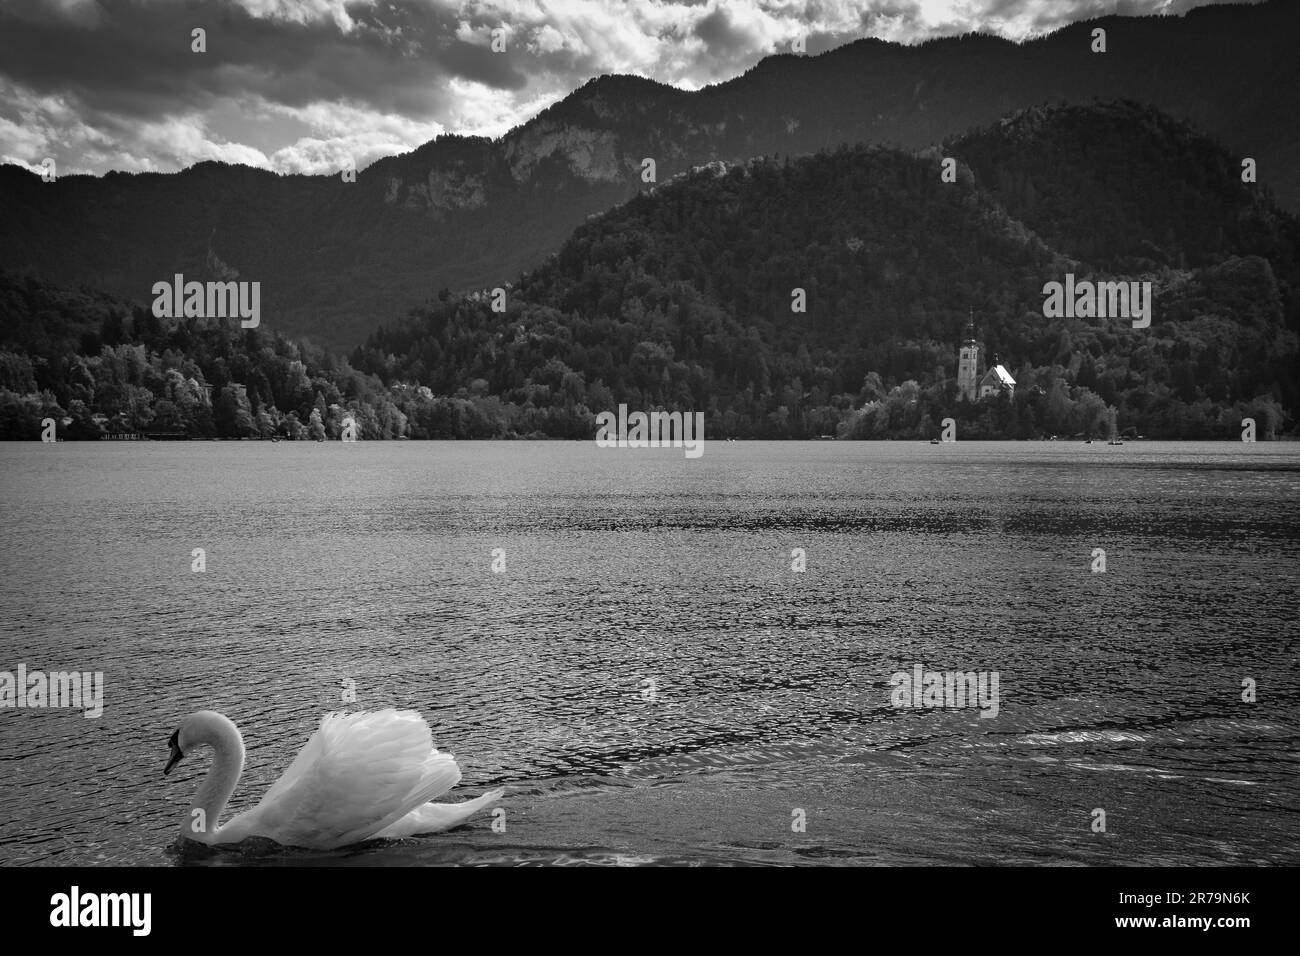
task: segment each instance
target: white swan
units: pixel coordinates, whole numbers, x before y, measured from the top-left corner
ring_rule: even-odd
[[[207,844],[232,844],[253,836],[266,838],[286,846],[329,850],[375,838],[397,838],[453,828],[502,796],[501,789],[459,804],[433,804],[428,802],[452,789],[462,776],[453,756],[435,750],[430,729],[418,712],[387,709],[373,712],[331,713],[324,716],[318,729],[257,806],[218,826],[218,821],[242,773],[245,751],[237,725],[221,713],[204,709],[187,716],[169,740],[171,751],[164,775],[194,749],[209,746],[214,750],[214,761],[181,824],[182,837]]]

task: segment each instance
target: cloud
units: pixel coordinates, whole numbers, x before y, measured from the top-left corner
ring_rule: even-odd
[[[710,73],[711,78],[728,77],[742,71],[756,61],[755,51],[775,52],[780,41],[787,39],[788,30],[783,22],[754,3],[739,2],[713,6],[694,25],[693,34],[706,45],[699,62],[714,61]]]
[[[176,169],[203,159],[221,159],[290,172],[325,171],[350,158],[360,169],[376,158],[415,148],[443,131],[501,134],[597,75],[628,72],[691,90],[736,75],[802,35],[813,54],[867,35],[907,43],[982,28],[1017,40],[1073,21],[1116,11],[1181,13],[1203,0],[599,0],[192,0],[5,0],[0,6],[0,158],[29,164],[52,155],[63,173],[115,169]],[[206,29],[206,53],[191,52],[191,30]],[[492,30],[504,31],[506,50],[492,51]]]
[[[270,104],[264,106],[268,112],[284,114],[315,131],[314,135],[301,137],[270,155],[269,167],[282,172],[310,174],[333,174],[348,166],[359,169],[378,159],[399,153],[432,139],[446,131],[440,123],[419,121],[394,113],[380,114],[353,106],[320,102],[299,109]]]

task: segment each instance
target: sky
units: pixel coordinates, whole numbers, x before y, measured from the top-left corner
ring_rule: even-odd
[[[635,74],[688,90],[732,78],[801,37],[811,55],[866,37],[906,43],[979,30],[1018,41],[1100,15],[1182,14],[1204,0],[509,0],[0,0],[0,161],[36,169],[46,156],[56,161],[58,174],[177,170],[210,159],[291,173],[328,173],[409,151],[445,132],[499,136],[600,74]],[[193,30],[204,29],[206,52],[194,51]]]

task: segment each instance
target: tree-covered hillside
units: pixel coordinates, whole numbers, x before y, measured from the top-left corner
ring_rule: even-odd
[[[1297,400],[1297,223],[1256,187],[1241,182],[1238,163],[1212,141],[1143,107],[1121,103],[1080,109],[1034,110],[948,145],[960,164],[957,183],[941,182],[939,151],[916,155],[881,148],[844,148],[803,160],[761,161],[726,170],[704,169],[617,208],[578,229],[557,255],[510,288],[504,315],[493,311],[490,296],[444,297],[394,329],[380,330],[352,362],[390,382],[419,382],[448,393],[472,380],[550,433],[583,434],[591,412],[616,405],[704,410],[716,434],[759,437],[807,437],[822,434],[905,437],[929,436],[947,415],[966,423],[965,436],[1103,433],[1116,415],[1119,427],[1154,437],[1233,436],[1246,413],[1278,431]],[[1083,278],[1152,281],[1155,319],[1147,330],[1119,320],[1044,318],[1042,286],[1069,272]],[[971,406],[955,400],[956,345],[972,310],[986,348],[1010,367],[1020,386],[1007,407]],[[807,312],[791,311],[793,289],[805,290]]]
[[[618,407],[704,412],[712,438],[931,437],[944,417],[956,418],[963,438],[1106,434],[1112,427],[1153,437],[1237,437],[1242,417],[1255,417],[1262,438],[1289,431],[1300,396],[1300,226],[1260,186],[1241,182],[1239,160],[1202,135],[1134,103],[1030,110],[921,154],[876,147],[841,148],[809,157],[701,167],[588,221],[542,266],[503,286],[504,312],[490,290],[459,297],[447,291],[373,337],[347,361],[276,335],[273,303],[265,327],[248,331],[219,321],[156,319],[146,307],[87,292],[67,293],[27,278],[0,277],[0,430],[9,437],[35,438],[41,417],[68,418],[64,437],[92,436],[100,430],[182,430],[193,436],[333,436],[349,414],[367,438],[592,437],[596,413]],[[1136,330],[1128,319],[1045,318],[1042,286],[1072,273],[1077,279],[1150,281],[1155,296],[1151,326]],[[958,400],[955,379],[957,345],[972,312],[989,361],[995,354],[1017,379],[1016,394],[976,403]],[[955,183],[941,177],[945,155],[958,160]]]
[[[91,291],[66,291],[0,271],[0,438],[35,440],[41,435],[43,418],[54,418],[58,438],[91,439],[114,433],[182,433],[191,438],[244,437],[337,438],[346,417],[355,421],[361,438],[395,438],[407,432],[406,419],[386,387],[323,351],[259,329],[241,330],[237,320],[157,319],[148,308]]]

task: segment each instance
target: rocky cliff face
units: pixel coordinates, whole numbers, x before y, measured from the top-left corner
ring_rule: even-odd
[[[518,183],[527,181],[540,162],[549,158],[558,158],[567,164],[569,172],[575,177],[590,181],[617,182],[626,178],[631,171],[621,158],[618,137],[613,131],[567,126],[545,121],[531,125],[519,136],[504,144],[504,153],[512,175]]]
[[[399,177],[388,177],[384,200],[388,204],[400,203],[403,208],[411,210],[427,210],[436,215],[454,211],[475,209],[484,205],[488,201],[483,177],[458,166],[449,170],[430,169],[423,182],[407,183]]]

